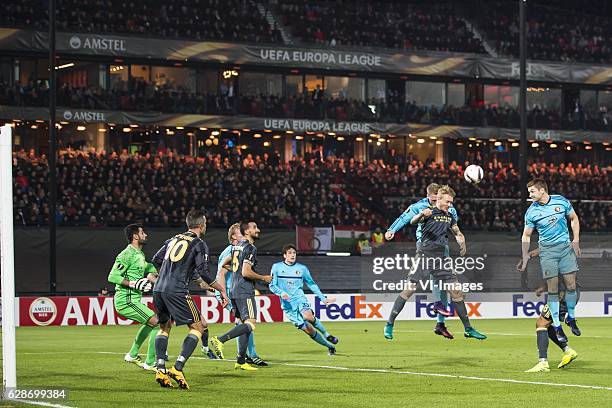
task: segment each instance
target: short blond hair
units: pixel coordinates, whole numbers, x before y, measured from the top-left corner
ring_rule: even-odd
[[[231,225],[228,230],[228,241],[231,245],[232,237],[232,236],[235,232],[235,231],[240,229],[240,223],[235,223]]]
[[[435,183],[431,183],[427,186],[426,190],[428,194],[436,194],[440,188],[441,187],[439,184]]]
[[[443,185],[445,186],[441,186],[438,190],[438,194],[447,194],[454,198],[455,198],[456,194],[454,190],[449,186],[447,185]]]

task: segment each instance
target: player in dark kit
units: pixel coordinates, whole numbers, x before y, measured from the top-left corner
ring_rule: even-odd
[[[448,186],[442,186],[438,191],[436,205],[433,209],[427,208],[421,211],[410,220],[411,224],[422,224],[421,228],[422,234],[417,267],[415,272],[410,278],[410,286],[401,293],[406,297],[398,297],[391,312],[395,315],[399,314],[405,303],[417,289],[418,284],[427,281],[431,278],[439,283],[452,284],[459,283],[451,268],[446,266],[446,248],[448,244],[448,233],[452,232],[455,236],[456,240],[460,247],[460,255],[464,256],[466,252],[465,238],[458,228],[455,218],[448,212],[456,193]],[[449,287],[448,291],[450,295],[456,312],[464,326],[464,337],[482,340],[488,338],[472,327],[468,318],[463,291]],[[399,303],[400,298],[404,303]]]
[[[160,272],[154,288],[154,304],[159,318],[160,328],[155,340],[156,355],[157,361],[156,381],[163,387],[172,387],[171,378],[177,382],[180,388],[187,389],[189,388],[182,370],[187,360],[191,355],[199,343],[201,338],[208,336],[207,322],[202,320],[200,314],[191,297],[188,289],[189,283],[193,280],[202,287],[210,286],[220,291],[225,305],[228,301],[225,289],[211,274],[209,268],[209,253],[207,245],[200,237],[206,230],[206,218],[200,210],[192,210],[187,214],[186,222],[189,231],[177,235],[166,241],[160,250],[154,255],[153,262]],[[190,330],[183,343],[181,352],[172,368],[166,371],[165,362],[169,335],[173,321],[178,325],[188,325]]]
[[[234,314],[242,323],[223,335],[211,338],[210,343],[210,349],[216,354],[218,358],[223,359],[223,344],[233,338],[240,337],[237,361],[235,368],[249,371],[258,370],[246,362],[246,351],[250,335],[254,329],[257,316],[257,310],[255,300],[255,282],[259,280],[269,284],[272,277],[268,275],[260,275],[254,271],[257,264],[257,250],[254,243],[259,237],[260,230],[255,222],[240,223],[240,231],[245,239],[233,247],[231,256],[222,261],[223,266],[231,263],[232,279],[230,293],[230,298],[234,308]],[[220,276],[216,276],[219,282],[224,283],[225,268],[221,268]]]

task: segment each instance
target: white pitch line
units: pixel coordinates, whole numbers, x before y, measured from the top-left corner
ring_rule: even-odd
[[[533,385],[541,385],[555,387],[563,387],[612,391],[612,387],[577,384],[554,383],[548,382],[520,380],[502,378],[469,376],[452,374],[424,372],[400,371],[385,369],[362,368],[307,364],[289,363],[278,362],[273,364],[294,367],[312,368],[352,372],[366,372],[392,374],[432,377],[450,378],[477,381],[498,382]],[[192,359],[204,360],[212,362],[234,362],[235,360],[226,359],[222,360],[213,360],[203,357],[192,356]],[[94,353],[101,354],[123,355],[125,353],[100,351]]]
[[[16,399],[8,399],[6,400],[21,403],[23,403],[40,406],[58,408],[72,408],[72,407],[64,405],[45,402],[39,401],[26,400]]]
[[[510,336],[531,337],[535,337],[535,331],[532,333],[511,333],[489,332],[488,331],[484,334],[489,335]],[[394,332],[403,333],[430,333],[433,331],[421,330],[394,330]],[[582,335],[577,337],[586,338],[612,339],[612,337],[608,336],[596,336]]]

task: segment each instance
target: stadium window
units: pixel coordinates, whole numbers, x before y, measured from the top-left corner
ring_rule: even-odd
[[[14,81],[14,77],[13,60],[8,58],[0,58],[0,82],[10,85],[12,85]]]
[[[463,84],[447,83],[447,97],[446,99],[447,105],[458,107],[464,106],[466,102],[465,97],[465,85]]]
[[[204,94],[216,94],[218,90],[219,82],[219,72],[215,70],[207,69],[203,70],[199,70],[196,75],[197,92]]]
[[[612,91],[599,91],[598,98],[598,102],[599,108],[606,107],[609,113],[612,109]]]
[[[518,87],[488,85],[484,85],[484,101],[486,106],[503,107],[508,107],[516,108],[518,105],[519,91]]]
[[[386,100],[386,81],[382,79],[368,79],[367,90],[368,100],[374,98],[378,100]]]
[[[127,91],[128,71],[128,65],[109,65],[110,81],[110,88],[113,89]]]
[[[305,75],[305,87],[307,92],[312,93],[317,87],[317,86],[321,88],[319,89],[324,89],[323,78],[322,76],[309,75]]]
[[[304,79],[302,75],[286,75],[286,92],[287,96],[296,96],[301,95],[303,91]]]
[[[348,98],[363,101],[365,98],[365,80],[362,78],[338,77],[325,77],[325,90],[328,96],[335,98]]]
[[[445,103],[445,83],[426,82],[408,81],[406,84],[406,97],[408,102],[414,102],[419,106],[435,106],[442,107]]]
[[[239,86],[240,94],[245,95],[255,95],[278,96],[282,96],[282,75],[278,74],[244,72],[239,77]]]
[[[153,66],[151,69],[151,77],[156,86],[172,89],[183,89],[191,92],[195,92],[196,75],[193,69],[178,67],[167,67]]]
[[[545,88],[536,88],[532,90],[527,92],[527,106],[530,110],[536,107],[536,106],[542,109],[555,110],[559,110],[561,103],[561,89]]]
[[[583,108],[588,111],[594,111],[598,108],[597,103],[597,92],[594,90],[580,90],[580,103]]]

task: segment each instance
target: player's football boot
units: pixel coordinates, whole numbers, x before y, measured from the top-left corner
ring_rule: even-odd
[[[246,363],[257,366],[261,367],[265,367],[268,366],[268,363],[263,360],[259,357],[258,356],[253,358],[247,356],[246,359]]]
[[[444,323],[437,323],[433,332],[437,335],[443,336],[445,338],[450,339],[454,339],[454,337],[448,330]]]
[[[384,332],[384,336],[385,338],[390,340],[393,339],[393,325],[388,323],[385,325]]]
[[[565,343],[568,342],[567,336],[565,334],[563,330],[562,326],[557,326],[559,327],[554,327],[555,333],[559,342]]]
[[[577,322],[575,318],[571,318],[567,317],[565,321],[565,322],[570,328],[573,335],[577,336],[581,336],[581,331],[577,325]]]
[[[145,362],[144,362],[141,367],[146,371],[150,371],[155,372],[156,370],[156,366],[154,362],[152,365],[150,365]]]
[[[336,353],[336,348],[334,347],[329,347],[328,350],[328,355],[331,356],[335,355]]]
[[[215,336],[209,340],[209,347],[210,349],[215,355],[218,359],[224,359],[223,350],[223,343]]]
[[[433,304],[433,311],[443,316],[447,317],[451,316],[451,312],[447,308],[442,301],[438,301]]]
[[[124,357],[124,361],[135,364],[140,367],[141,367],[143,362],[142,361],[141,357],[138,355],[136,357],[132,357],[130,354],[131,353],[126,353],[126,355]]]
[[[561,361],[558,366],[558,368],[562,368],[565,367],[578,357],[578,353],[574,350],[570,348],[568,348],[564,353],[564,354]]]
[[[539,361],[535,366],[530,369],[525,371],[525,372],[529,373],[542,372],[550,372],[549,364],[548,361]]]
[[[335,337],[332,335],[328,335],[326,338],[326,340],[332,344],[337,344],[339,340]]]
[[[258,368],[251,365],[245,362],[244,364],[235,363],[234,368],[235,370],[254,371],[258,370]]]
[[[165,369],[158,369],[156,372],[156,382],[160,384],[161,387],[168,388],[172,388],[174,387],[171,382],[167,372]]]
[[[202,346],[201,349],[203,354],[210,359],[215,360],[213,359],[218,359],[216,355],[207,347]]]
[[[479,340],[483,340],[487,338],[487,336],[479,332],[475,329],[471,327],[470,327],[466,329],[464,333],[464,337],[469,338],[474,338]]]
[[[177,383],[181,389],[189,389],[189,385],[186,381],[183,371],[179,370],[177,370],[174,366],[167,371],[168,376],[177,382]]]

